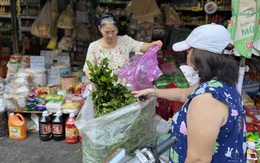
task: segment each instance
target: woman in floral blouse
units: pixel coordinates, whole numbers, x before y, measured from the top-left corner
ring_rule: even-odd
[[[116,18],[113,14],[107,13],[101,16],[100,22],[99,29],[103,37],[100,39],[91,43],[89,46],[86,58],[86,61],[90,61],[92,64],[96,65],[100,62],[102,58],[108,58],[109,64],[109,68],[114,70],[114,72],[117,72],[119,68],[123,66],[125,63],[129,62],[129,58],[131,53],[135,54],[141,52],[145,53],[151,47],[154,45],[158,44],[162,47],[162,42],[158,40],[150,43],[148,43],[137,41],[127,35],[122,36],[118,36],[118,30]],[[83,70],[88,78],[90,78],[89,74],[90,72],[86,63],[85,64]]]

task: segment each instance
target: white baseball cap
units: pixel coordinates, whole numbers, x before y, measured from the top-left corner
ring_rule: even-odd
[[[231,54],[230,50],[225,50],[226,46],[231,43],[232,44],[234,43],[231,39],[230,33],[228,31],[224,26],[216,24],[212,23],[214,24],[210,24],[202,25],[194,29],[186,39],[186,40],[173,44],[172,49],[175,51],[184,51],[190,49],[191,47],[219,54]]]

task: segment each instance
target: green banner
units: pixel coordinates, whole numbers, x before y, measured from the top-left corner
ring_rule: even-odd
[[[257,6],[256,20],[255,23],[255,31],[254,40],[252,52],[255,55],[260,56],[260,0],[257,0],[256,4]]]
[[[255,33],[255,24],[257,12],[256,7],[256,0],[233,0],[231,1],[232,5],[232,16],[229,23],[228,28],[227,28],[231,34],[232,40],[234,41],[235,49],[235,54],[240,56],[240,55],[245,57],[247,58],[251,58],[253,45],[255,38],[254,39]]]

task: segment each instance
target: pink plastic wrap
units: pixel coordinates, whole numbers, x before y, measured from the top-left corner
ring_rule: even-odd
[[[129,81],[131,82],[133,91],[134,90],[140,90],[153,87],[153,81],[163,74],[161,70],[160,70],[158,66],[157,53],[160,47],[156,45],[156,46],[151,47],[144,55],[136,55],[130,58],[130,62],[123,67],[117,74],[118,78],[125,78]]]

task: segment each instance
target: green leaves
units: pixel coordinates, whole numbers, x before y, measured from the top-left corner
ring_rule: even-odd
[[[88,67],[89,67],[91,79],[89,80],[93,83],[94,83],[97,88],[97,90],[96,91],[92,91],[92,97],[94,105],[96,109],[96,117],[106,114],[121,108],[125,106],[133,103],[136,102],[136,98],[131,93],[131,91],[121,84],[116,84],[118,79],[116,75],[114,73],[112,76],[112,71],[108,66],[108,60],[109,59],[105,58],[101,60],[100,65],[95,65],[93,66],[88,60],[87,63]]]

